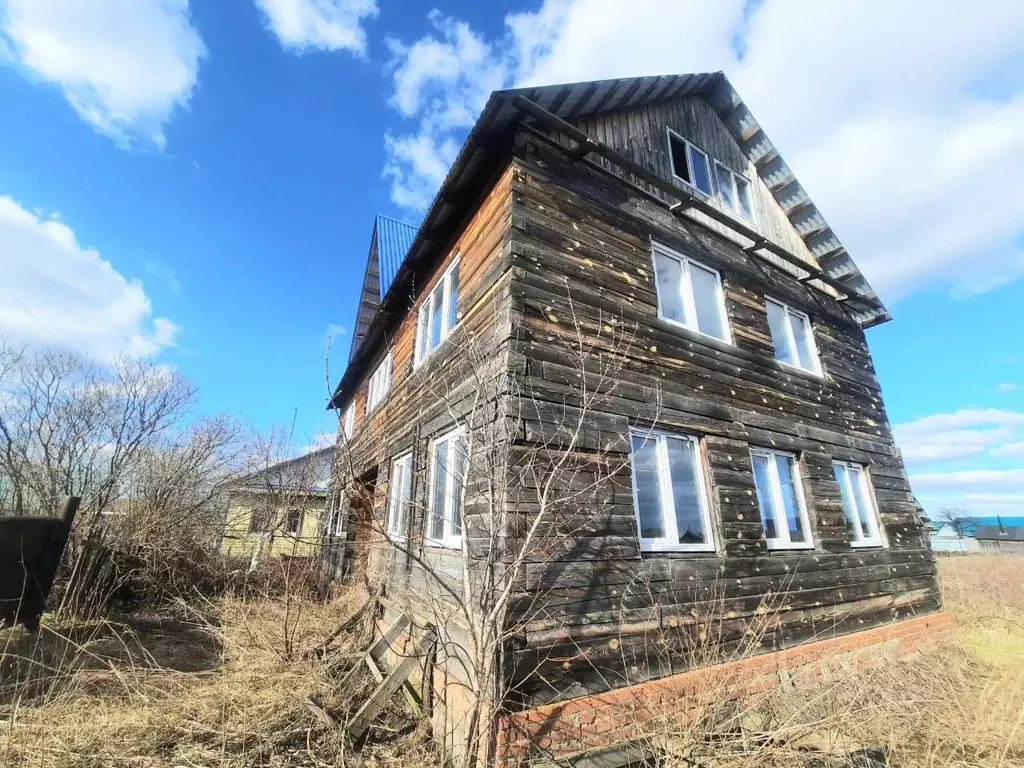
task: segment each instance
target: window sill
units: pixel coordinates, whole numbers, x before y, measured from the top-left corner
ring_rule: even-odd
[[[460,316],[456,325],[451,328],[441,340],[438,345],[428,352],[426,356],[417,361],[414,358],[412,370],[414,373],[430,363],[445,347],[454,334],[460,327],[462,318]]]
[[[678,321],[665,317],[659,313],[658,319],[667,326],[667,328],[673,331],[685,331],[685,335],[692,335],[695,340],[713,347],[720,344],[724,351],[733,352],[737,347],[731,339],[725,340],[691,327]]]
[[[820,371],[810,370],[781,361],[775,358],[775,361],[784,372],[802,375],[815,380],[820,381],[825,379],[824,373]]]
[[[690,546],[668,543],[662,544],[640,541],[640,551],[645,554],[715,554],[717,550],[715,546],[711,545]]]
[[[769,542],[767,545],[767,549],[772,552],[803,551],[813,550],[814,546],[813,543],[786,543],[774,544]]]
[[[424,545],[436,549],[441,549],[451,551],[461,551],[461,540],[457,541],[441,541],[428,539],[424,538]]]
[[[882,549],[886,548],[885,542],[875,541],[871,541],[851,542],[850,546],[853,548],[862,549]]]

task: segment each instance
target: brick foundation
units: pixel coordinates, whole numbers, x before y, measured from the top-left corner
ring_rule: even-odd
[[[505,765],[528,764],[531,758],[559,758],[602,747],[627,742],[642,736],[644,724],[662,717],[685,718],[697,714],[701,695],[728,700],[750,700],[782,685],[801,686],[827,683],[848,670],[874,666],[884,660],[906,658],[951,640],[955,628],[947,612],[940,612],[761,655],[691,671],[645,683],[547,705],[508,716],[502,721],[501,752]]]

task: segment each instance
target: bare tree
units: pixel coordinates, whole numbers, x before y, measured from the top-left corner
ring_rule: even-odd
[[[31,350],[13,345],[0,336],[0,472],[8,486],[3,512],[18,514],[39,513],[54,514],[64,496],[82,496],[85,527],[92,527],[109,504],[123,492],[123,483],[140,454],[181,423],[195,401],[196,389],[182,376],[166,367],[143,360],[117,358],[109,365],[99,365],[82,356],[46,348]]]
[[[466,439],[455,448],[465,455],[449,465],[466,488],[456,503],[460,518],[459,548],[451,554],[424,545],[424,533],[436,518],[437,474],[421,464],[417,469],[418,485],[428,491],[409,501],[404,531],[394,530],[395,506],[407,500],[386,483],[385,513],[369,517],[364,534],[372,534],[375,554],[366,565],[369,586],[378,590],[395,577],[395,561],[404,558],[423,574],[422,585],[411,595],[417,615],[426,614],[437,632],[438,653],[442,664],[461,669],[471,692],[469,712],[461,730],[465,735],[454,756],[464,765],[494,764],[497,754],[497,724],[511,692],[504,661],[508,647],[526,623],[539,620],[544,611],[535,577],[553,560],[573,549],[576,538],[592,529],[606,502],[605,487],[628,468],[628,437],[621,435],[603,441],[595,436],[594,417],[605,401],[616,394],[618,374],[634,338],[619,318],[601,318],[593,328],[577,317],[566,285],[567,313],[549,340],[570,364],[571,374],[541,394],[512,368],[510,359],[464,329],[446,343],[459,347],[448,351],[460,373],[425,379],[423,386],[431,389],[429,400],[442,404],[444,420],[461,430]],[[355,466],[340,424],[337,478],[348,489],[349,510],[360,491]]]
[[[938,521],[950,527],[957,533],[958,537],[962,538],[967,535],[979,523],[978,518],[972,515],[969,509],[960,507],[944,506],[938,510],[937,517]]]

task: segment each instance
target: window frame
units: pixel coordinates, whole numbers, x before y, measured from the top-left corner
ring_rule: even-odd
[[[873,485],[870,481],[867,465],[852,462],[833,459],[833,473],[840,490],[840,500],[842,505],[844,489],[843,484],[835,474],[835,467],[839,466],[844,468],[849,486],[848,490],[852,495],[853,489],[850,469],[855,470],[860,476],[859,482],[862,496],[868,506],[868,527],[873,535],[863,538],[859,526],[852,526],[851,539],[851,548],[884,548],[888,546],[881,520]],[[843,504],[844,521],[846,517],[846,508]],[[852,497],[850,501],[856,501],[856,497]]]
[[[414,370],[418,369],[435,351],[443,346],[445,342],[458,327],[461,319],[458,315],[457,306],[452,307],[452,275],[457,273],[461,260],[461,253],[457,254],[438,280],[425,295],[417,311],[417,315],[413,365]],[[439,287],[441,288],[441,331],[437,345],[429,349],[423,350],[423,342],[429,342],[433,335],[430,324],[433,320],[435,296]],[[454,314],[455,323],[449,325]]]
[[[466,481],[469,466],[470,444],[465,427],[460,426],[431,440],[428,451],[430,466],[430,472],[427,496],[426,513],[424,517],[424,542],[428,545],[441,548],[460,550],[462,545],[462,531],[465,527],[464,503]],[[431,533],[431,521],[435,499],[435,481],[437,469],[437,446],[442,443],[457,444],[460,437],[466,437],[466,463],[459,493],[460,525],[460,534],[452,534],[452,507],[455,502],[453,487],[455,474],[452,470],[452,454],[450,450],[447,454],[449,464],[446,468],[445,508],[443,512],[443,528],[441,538],[432,538]]]
[[[381,363],[374,370],[368,380],[367,389],[367,414],[371,413],[385,401],[386,401],[390,393],[392,380],[392,352],[390,348]],[[374,399],[374,382],[378,380],[378,376],[383,376],[383,383],[379,385],[380,391],[376,399]]]
[[[285,521],[285,535],[298,538],[302,536],[304,517],[304,510],[300,508],[287,509]],[[297,525],[295,530],[292,530],[291,523],[293,513],[297,516]]]
[[[658,319],[663,321],[725,344],[734,346],[730,323],[725,301],[722,276],[719,270],[660,243],[651,238],[651,259],[657,304]],[[717,284],[716,299],[722,318],[725,335],[724,339],[700,330],[690,271],[690,263],[715,275]],[[687,322],[682,322],[666,316],[663,311],[662,295],[657,272],[657,252],[678,262],[682,265],[681,274],[685,277],[680,283],[679,292]]]
[[[354,433],[355,413],[355,409],[356,405],[354,399],[345,410],[343,417],[343,435],[346,441],[351,441]]]
[[[723,208],[757,226],[757,218],[753,186],[749,177],[742,173],[734,170],[715,158],[714,163],[714,176],[716,187],[716,198]],[[718,172],[719,167],[730,176],[733,196],[736,203],[736,208],[731,207],[722,196]],[[743,210],[740,200],[739,186],[736,178],[743,180],[747,187],[750,205],[750,215],[748,216]]]
[[[412,488],[413,456],[411,450],[393,459],[389,481],[385,512],[385,533],[390,538],[403,540],[407,538],[409,515],[412,499]],[[404,520],[401,514],[394,520],[395,504],[404,502],[405,509]],[[396,475],[401,467],[404,471],[401,480],[401,486],[396,479]],[[400,496],[395,497],[396,488]]]
[[[641,552],[656,553],[716,553],[718,549],[718,539],[712,523],[708,477],[703,455],[700,438],[696,435],[651,429],[631,429],[629,433],[630,443],[630,462],[634,519],[637,526],[636,535]],[[695,480],[697,489],[701,520],[706,532],[706,541],[702,544],[679,542],[670,468],[668,464],[667,439],[676,439],[690,442],[693,447],[696,464]],[[642,534],[635,461],[632,446],[632,440],[634,436],[647,440],[655,438],[659,503],[662,511],[665,536],[659,539],[645,538]]]
[[[799,360],[798,349],[789,318],[790,313],[806,320],[808,331],[809,346],[812,358],[813,368],[807,368],[780,360],[776,352],[775,361],[787,368],[814,375],[818,377],[823,377],[823,371],[814,333],[814,328],[809,314],[800,310],[785,302],[766,295],[765,299],[767,312],[769,303],[773,303],[782,308],[786,318],[785,329],[786,343],[793,358]],[[769,322],[769,330],[771,336],[771,328]],[[773,345],[774,347],[774,338],[772,334]]]
[[[668,126],[666,126],[668,155],[670,171],[673,179],[682,183],[702,196],[708,199],[713,199],[716,195],[716,189],[713,160],[709,154]],[[706,192],[698,187],[694,182],[693,163],[689,152],[691,148],[704,158],[707,168],[707,176],[711,192]],[[690,177],[689,181],[676,174],[672,151],[672,143],[673,137],[684,144],[687,171]]]
[[[796,453],[758,446],[749,446],[752,465],[751,469],[756,487],[757,477],[753,470],[753,459],[754,455],[766,458],[769,463],[769,481],[771,485],[772,502],[779,511],[785,512],[785,505],[776,461],[776,457],[783,457],[790,460],[791,481],[793,486],[797,510],[807,538],[807,542],[793,542],[790,538],[788,521],[781,521],[787,524],[783,525],[776,519],[776,530],[785,535],[769,538],[764,527],[764,510],[760,509],[760,497],[758,503],[765,540],[769,550],[814,550],[814,540],[802,480],[799,458]]]

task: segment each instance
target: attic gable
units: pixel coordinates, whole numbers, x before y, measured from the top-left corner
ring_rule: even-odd
[[[412,243],[417,228],[386,216],[378,215],[374,221],[367,261],[352,337],[349,359],[353,358],[378,310],[382,299],[387,293]]]

